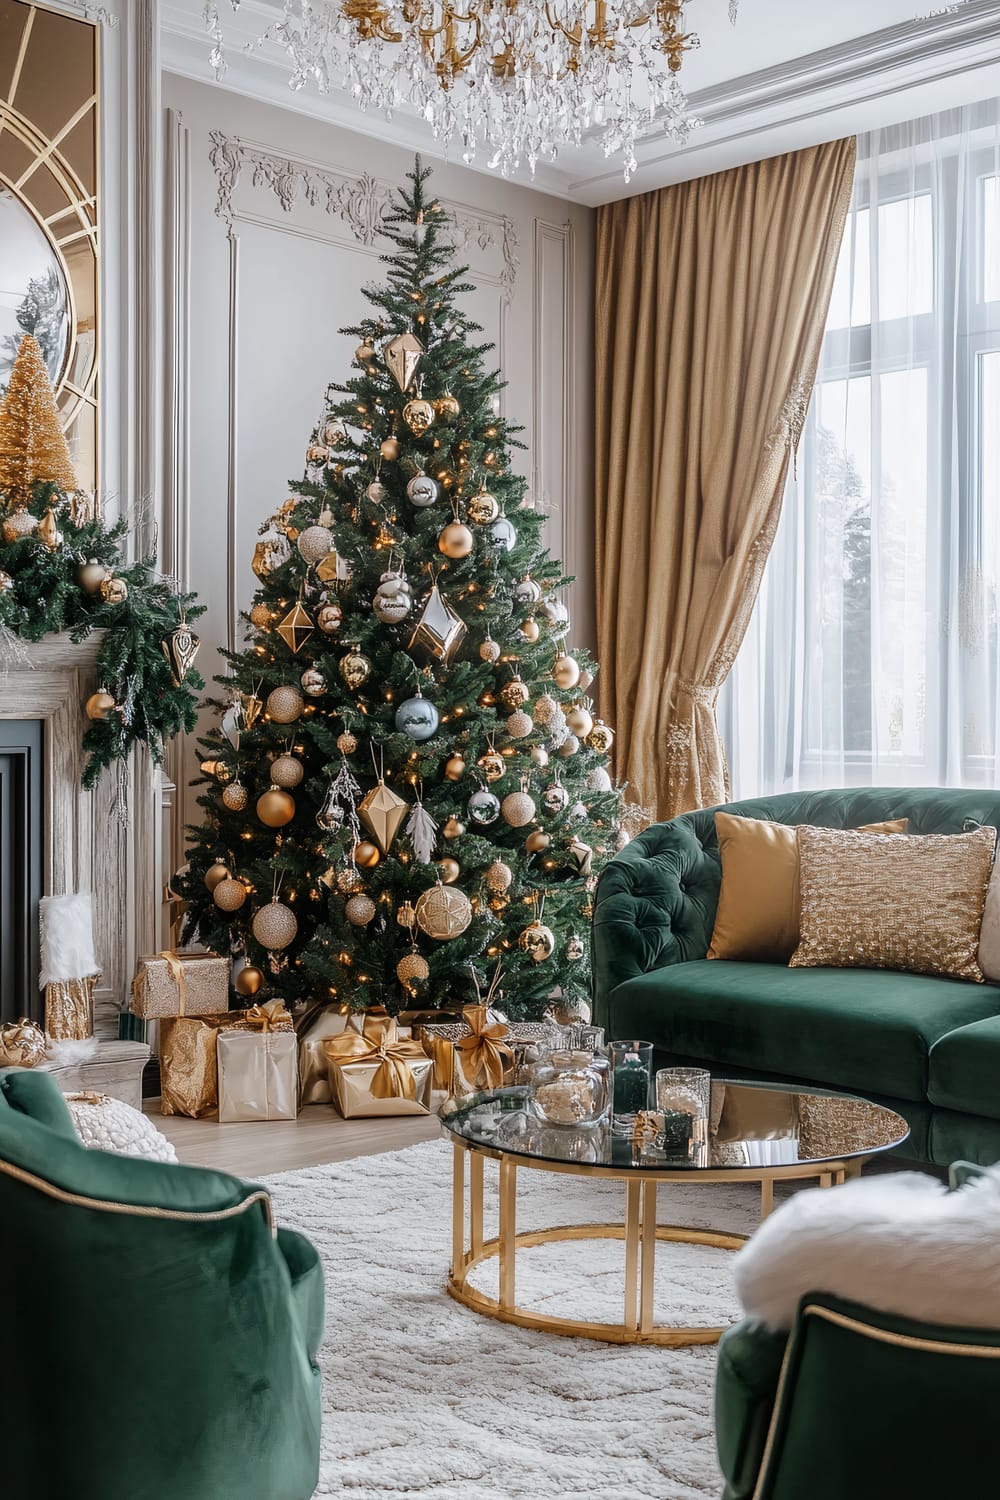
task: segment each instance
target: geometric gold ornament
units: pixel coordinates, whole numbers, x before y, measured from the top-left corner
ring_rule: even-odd
[[[277,631],[295,655],[314,632],[314,625],[312,619],[300,602],[296,602],[292,609],[278,625]]]
[[[466,633],[465,623],[440,592],[435,582],[426,600],[419,620],[408,644],[408,652],[419,651],[431,658],[446,662],[450,660]]]
[[[338,559],[336,551],[331,551],[316,564],[315,571],[320,581],[328,583],[336,580],[338,576]]]
[[[358,805],[358,817],[379,845],[383,854],[387,854],[408,810],[408,804],[381,780],[366,795]]]
[[[161,644],[162,649],[171,669],[172,676],[175,686],[180,686],[193,663],[201,644],[199,637],[192,632],[182,613],[180,623]]]
[[[421,358],[425,351],[424,347],[412,332],[406,332],[395,338],[384,347],[383,356],[386,365],[395,379],[400,391],[405,392],[412,382]]]

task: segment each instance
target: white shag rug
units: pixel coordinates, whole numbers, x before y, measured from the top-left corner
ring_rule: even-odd
[[[711,1408],[716,1349],[621,1346],[536,1332],[486,1319],[452,1300],[444,1290],[450,1255],[452,1151],[443,1140],[400,1151],[285,1173],[269,1180],[279,1221],[306,1233],[322,1254],[326,1278],[326,1336],[322,1352],[325,1415],[319,1495],[384,1500],[403,1495],[415,1500],[586,1500],[718,1500],[722,1486],[715,1455]],[[517,1252],[517,1303],[589,1318],[621,1319],[623,1245],[612,1241],[553,1245]],[[657,1319],[715,1326],[738,1319],[730,1251],[661,1243],[656,1256]],[[624,1218],[624,1185],[524,1170],[518,1174],[518,1229]],[[661,1187],[659,1221],[752,1233],[759,1209],[759,1190],[751,1184]],[[487,1235],[495,1233],[496,1167],[486,1162]],[[495,1292],[493,1263],[479,1269],[477,1284]]]

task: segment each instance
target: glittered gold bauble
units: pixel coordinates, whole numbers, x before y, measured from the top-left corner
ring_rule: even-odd
[[[492,523],[499,516],[499,506],[495,497],[483,488],[469,499],[467,506],[467,513],[469,520],[478,525],[484,525]]]
[[[559,746],[557,753],[561,758],[568,758],[573,755],[579,750],[580,742],[577,736],[572,733],[568,733],[565,738]]]
[[[519,709],[508,717],[506,721],[506,732],[511,739],[520,739],[530,735],[534,727],[533,721],[529,714]]]
[[[249,793],[246,787],[237,780],[226,786],[223,791],[221,799],[225,807],[230,811],[238,813],[244,811],[249,801]]]
[[[78,580],[81,588],[86,595],[94,596],[100,592],[101,585],[109,575],[106,566],[95,559],[91,559],[80,567],[78,574]]]
[[[474,536],[471,530],[463,523],[455,521],[443,528],[438,538],[438,547],[442,554],[453,559],[459,559],[467,556],[472,552],[474,545]]]
[[[276,828],[284,826],[294,818],[296,810],[296,803],[289,793],[273,784],[268,790],[259,797],[256,806],[257,816],[267,827]]]
[[[404,956],[396,966],[396,975],[407,990],[428,979],[430,971],[427,961],[419,953],[411,953]]]
[[[311,666],[304,671],[300,679],[300,684],[303,690],[308,696],[315,697],[322,695],[326,690],[326,680],[322,672],[316,666]]]
[[[415,910],[412,904],[408,901],[401,904],[396,913],[396,921],[400,926],[410,930],[417,924],[417,919]]]
[[[330,447],[336,447],[345,442],[347,435],[343,420],[335,418],[325,424],[322,435],[323,442]]]
[[[501,813],[505,821],[512,827],[521,827],[527,825],[536,815],[536,804],[526,791],[518,791],[509,794],[504,798],[501,807]]]
[[[95,721],[106,720],[115,707],[115,701],[112,695],[103,690],[90,695],[85,704],[85,711],[88,718]]]
[[[421,398],[408,401],[403,410],[403,418],[412,431],[419,436],[427,431],[434,419],[434,409],[431,403]]]
[[[501,649],[498,643],[488,637],[480,645],[479,652],[481,659],[490,663],[495,663],[499,658],[501,653]]]
[[[339,664],[340,675],[347,686],[354,692],[368,680],[371,673],[372,667],[371,661],[356,648],[352,648],[346,656],[342,658]]]
[[[46,1038],[40,1027],[26,1017],[21,1017],[18,1021],[6,1023],[0,1026],[0,1067],[12,1067],[31,1068],[37,1066],[44,1061],[46,1052]]]
[[[228,867],[223,861],[216,861],[207,870],[204,877],[204,884],[211,894],[215,888],[221,881],[232,878]]]
[[[536,745],[531,748],[531,758],[534,764],[540,768],[546,767],[549,762],[549,756],[548,751],[542,746]]]
[[[427,935],[439,941],[446,941],[461,935],[468,927],[472,919],[472,908],[468,897],[455,887],[438,884],[423,892],[417,901],[415,907],[418,924]]]
[[[513,879],[513,874],[509,866],[500,860],[495,860],[488,868],[485,875],[486,884],[494,894],[503,895],[509,888]]]
[[[374,842],[367,840],[362,840],[354,847],[353,856],[353,863],[362,868],[372,868],[377,865],[381,857],[381,851]]]
[[[243,906],[247,896],[246,886],[239,880],[231,877],[227,877],[216,885],[212,893],[214,903],[223,912],[235,912]]]
[[[273,721],[279,723],[290,723],[296,721],[301,715],[305,706],[303,697],[296,688],[289,686],[280,686],[271,691],[266,701],[266,712]]]
[[[572,657],[565,654],[556,659],[553,669],[553,678],[559,687],[564,690],[570,690],[578,684],[580,677],[579,663]]]
[[[459,401],[449,392],[447,392],[435,400],[434,405],[437,414],[445,418],[450,418],[459,415],[461,409]]]
[[[396,461],[399,457],[401,451],[399,441],[394,437],[388,437],[382,441],[380,448],[380,454],[383,460],[390,461]]]
[[[442,827],[443,836],[448,839],[452,839],[462,837],[466,831],[466,827],[464,823],[455,816],[449,816]]]
[[[444,775],[451,781],[459,781],[466,772],[466,763],[463,757],[456,752],[449,757],[444,768]]]
[[[534,643],[538,638],[540,633],[537,621],[533,618],[528,618],[519,628],[520,634],[523,640],[529,643]]]
[[[555,699],[548,694],[543,694],[536,701],[533,711],[533,716],[537,723],[545,725],[553,721],[559,712],[559,706]]]
[[[31,535],[35,532],[37,523],[36,518],[25,509],[19,509],[7,515],[3,524],[3,534],[5,542],[12,543]]]
[[[294,939],[298,930],[297,919],[291,909],[275,898],[256,912],[252,924],[252,931],[255,938],[262,946],[270,950],[279,950],[288,946]]]
[[[511,712],[521,707],[528,699],[530,695],[527,687],[519,677],[515,677],[501,688],[499,698],[502,705]]]
[[[339,631],[343,623],[343,612],[341,606],[334,601],[330,601],[320,607],[316,617],[316,623],[321,632],[330,635]]]
[[[301,603],[297,602],[277,626],[277,631],[289,648],[296,655],[314,631],[313,620]]]
[[[363,889],[363,879],[356,867],[352,864],[338,873],[335,880],[336,891],[340,894],[346,896],[352,895]]]
[[[375,903],[365,893],[358,893],[348,899],[345,906],[345,915],[348,921],[357,926],[365,926],[372,921],[376,913]]]
[[[536,920],[521,932],[518,939],[518,946],[536,962],[542,962],[552,957],[555,949],[555,938],[551,929],[540,922]]]
[[[329,452],[327,447],[321,444],[312,444],[307,448],[306,455],[306,460],[308,464],[325,464],[329,458]]]
[[[551,845],[551,836],[541,830],[535,830],[525,839],[525,848],[530,853],[541,853]]]
[[[317,524],[308,527],[299,534],[296,543],[299,552],[303,560],[310,565],[318,563],[334,549],[335,541],[333,534],[328,528]]]
[[[483,771],[488,782],[494,782],[500,779],[505,775],[507,767],[503,757],[495,751],[488,751],[481,756],[477,762],[478,767]]]
[[[457,861],[450,857],[445,857],[436,862],[441,878],[445,885],[451,885],[458,879],[460,872],[460,867]]]
[[[271,611],[269,606],[263,603],[257,603],[250,610],[249,617],[252,624],[259,629],[267,628],[271,622]]]
[[[614,742],[614,731],[605,723],[599,719],[594,722],[590,732],[586,735],[588,746],[599,754],[607,754],[611,749]]]
[[[585,706],[581,704],[573,707],[566,713],[566,721],[573,733],[583,740],[591,733],[594,723],[592,716]]]
[[[338,737],[336,742],[338,750],[344,755],[351,755],[358,749],[358,742],[356,736],[349,731],[344,730]]]
[[[63,544],[63,533],[59,530],[56,522],[54,508],[48,507],[37,526],[36,531],[37,537],[50,552],[54,552]]]
[[[263,971],[254,965],[246,964],[237,973],[234,980],[234,986],[238,994],[246,998],[253,997],[262,990],[266,982],[266,978]]]
[[[300,784],[304,775],[304,768],[301,761],[294,755],[286,753],[275,759],[271,766],[271,782],[281,788],[290,789]]]

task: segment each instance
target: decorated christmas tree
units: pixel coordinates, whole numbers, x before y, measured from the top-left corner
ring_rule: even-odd
[[[11,511],[25,511],[32,499],[35,480],[40,475],[67,492],[76,491],[77,483],[41,349],[35,337],[27,332],[21,339],[0,413],[0,489]]]
[[[221,726],[204,739],[205,816],[175,887],[189,902],[186,932],[220,951],[246,955],[236,986],[245,996],[270,991],[288,1000],[338,999],[356,1008],[461,1007],[502,968],[503,1009],[513,1018],[539,1016],[555,994],[582,1008],[590,992],[588,926],[595,875],[617,846],[620,797],[606,766],[613,732],[594,716],[586,696],[594,664],[565,646],[570,620],[558,593],[570,582],[540,544],[544,516],[510,467],[516,432],[498,414],[502,379],[483,365],[491,346],[473,342],[480,329],[461,310],[467,268],[455,265],[445,211],[427,195],[428,172],[418,163],[385,230],[394,243],[385,286],[364,289],[374,313],[343,333],[358,341],[353,378],[328,390],[326,412],[307,449],[305,476],[262,529],[252,564],[260,583],[248,615],[249,645],[231,655]]]

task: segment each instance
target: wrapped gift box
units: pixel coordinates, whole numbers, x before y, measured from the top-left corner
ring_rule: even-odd
[[[298,1041],[293,1029],[291,1018],[280,1000],[264,1006],[255,1006],[247,1015],[247,1022],[255,1029],[233,1028],[220,1031],[217,1037],[218,1100],[219,1123],[295,1119],[298,1112]]]
[[[160,1020],[158,1050],[161,1074],[161,1114],[176,1114],[199,1118],[215,1113],[219,1102],[217,1045],[221,1031],[261,1032],[263,1025],[261,1015],[278,1005],[283,1013],[282,1029],[291,1034],[291,1019],[279,1000],[268,1007],[255,1006],[249,1009],[192,1017],[168,1017]]]
[[[212,953],[192,953],[165,951],[152,956],[141,958],[132,988],[131,1012],[143,1020],[159,1018],[210,1015],[225,1011],[229,1003],[230,960]]]
[[[492,1090],[514,1084],[515,1050],[509,1043],[510,1027],[506,1021],[493,1020],[487,1005],[475,1005],[464,1008],[463,1016],[468,1032],[467,1036],[453,1040],[452,1071],[450,1086],[452,1096],[458,1099],[477,1092]]]
[[[339,1035],[350,1025],[360,1030],[361,1022],[346,1004],[331,1003],[313,1005],[296,1024],[300,1102],[300,1107],[331,1102],[327,1061],[323,1046],[325,1039]]]
[[[323,1043],[328,1065],[329,1084],[334,1105],[344,1118],[426,1114],[430,1112],[433,1064],[418,1041],[401,1036],[394,1020],[383,1013],[366,1012],[361,1017],[361,1031],[352,1026]]]

